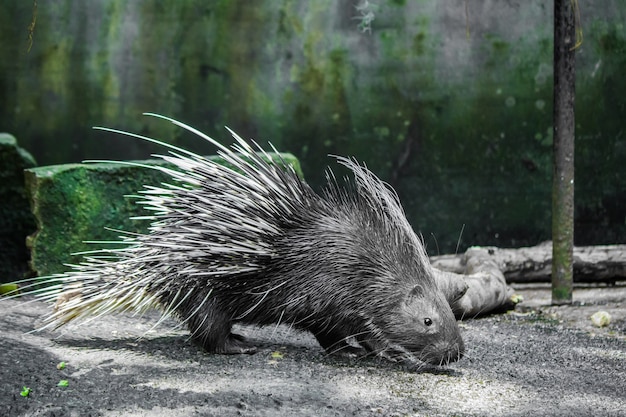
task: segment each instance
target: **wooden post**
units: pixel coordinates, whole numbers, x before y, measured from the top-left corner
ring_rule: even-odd
[[[574,163],[575,118],[574,113],[575,91],[575,36],[574,0],[554,0],[554,77],[553,144],[554,159],[552,197],[552,225],[553,247],[552,282],[552,304],[568,304],[572,303],[573,269]]]

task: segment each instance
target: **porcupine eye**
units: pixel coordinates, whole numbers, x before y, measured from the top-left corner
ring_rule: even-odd
[[[433,323],[432,319],[427,317],[428,318],[424,318],[424,324],[428,327],[430,327]]]

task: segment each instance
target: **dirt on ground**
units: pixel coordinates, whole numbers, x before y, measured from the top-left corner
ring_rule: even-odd
[[[576,288],[573,306],[550,307],[549,286],[517,286],[516,291],[526,300],[512,312],[462,321],[461,328],[468,352],[462,360],[445,367],[437,367],[393,362],[383,359],[345,359],[327,356],[310,334],[285,328],[243,328],[239,330],[260,347],[255,355],[222,356],[205,353],[188,340],[188,333],[170,321],[153,328],[159,315],[149,314],[139,318],[126,315],[102,317],[81,325],[71,324],[55,331],[30,332],[41,325],[41,317],[50,309],[46,304],[19,300],[0,300],[0,416],[626,416],[626,285]],[[589,318],[598,311],[607,311],[611,319],[607,327],[597,328]]]

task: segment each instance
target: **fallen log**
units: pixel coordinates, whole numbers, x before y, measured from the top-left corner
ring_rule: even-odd
[[[434,268],[435,276],[451,307],[457,319],[473,318],[482,314],[511,309],[517,304],[513,296],[513,290],[507,286],[506,280],[496,264],[492,260],[484,258],[481,253],[476,255],[466,263],[463,273],[450,272]]]
[[[461,274],[465,273],[467,264],[472,257],[480,257],[480,259],[493,261],[508,283],[550,282],[551,278],[552,248],[551,242],[546,242],[536,246],[513,249],[506,249],[494,247],[471,247],[463,254],[435,256],[431,258],[432,266],[440,270]],[[613,283],[617,281],[626,280],[626,245],[605,245],[601,246],[574,247],[574,281],[592,283]]]
[[[537,246],[514,249],[505,249],[494,247],[471,247],[463,254],[431,257],[431,261],[438,284],[444,293],[455,315],[459,319],[474,317],[483,314],[510,309],[518,302],[513,291],[507,284],[513,282],[521,283],[542,282],[550,282],[551,278],[552,246],[550,241]],[[612,283],[626,279],[626,245],[594,246],[580,247],[574,248],[574,282]]]

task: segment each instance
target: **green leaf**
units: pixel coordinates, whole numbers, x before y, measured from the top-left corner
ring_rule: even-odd
[[[28,397],[31,392],[31,389],[28,387],[24,386],[21,392],[20,391],[20,395],[24,397]]]
[[[60,380],[58,384],[57,385],[57,386],[62,387],[68,387],[69,383],[68,380]]]
[[[19,288],[17,284],[6,283],[4,284],[0,284],[0,295],[16,295],[18,291]]]
[[[284,355],[283,353],[278,351],[275,351],[271,353],[271,358],[274,359],[283,359]]]

